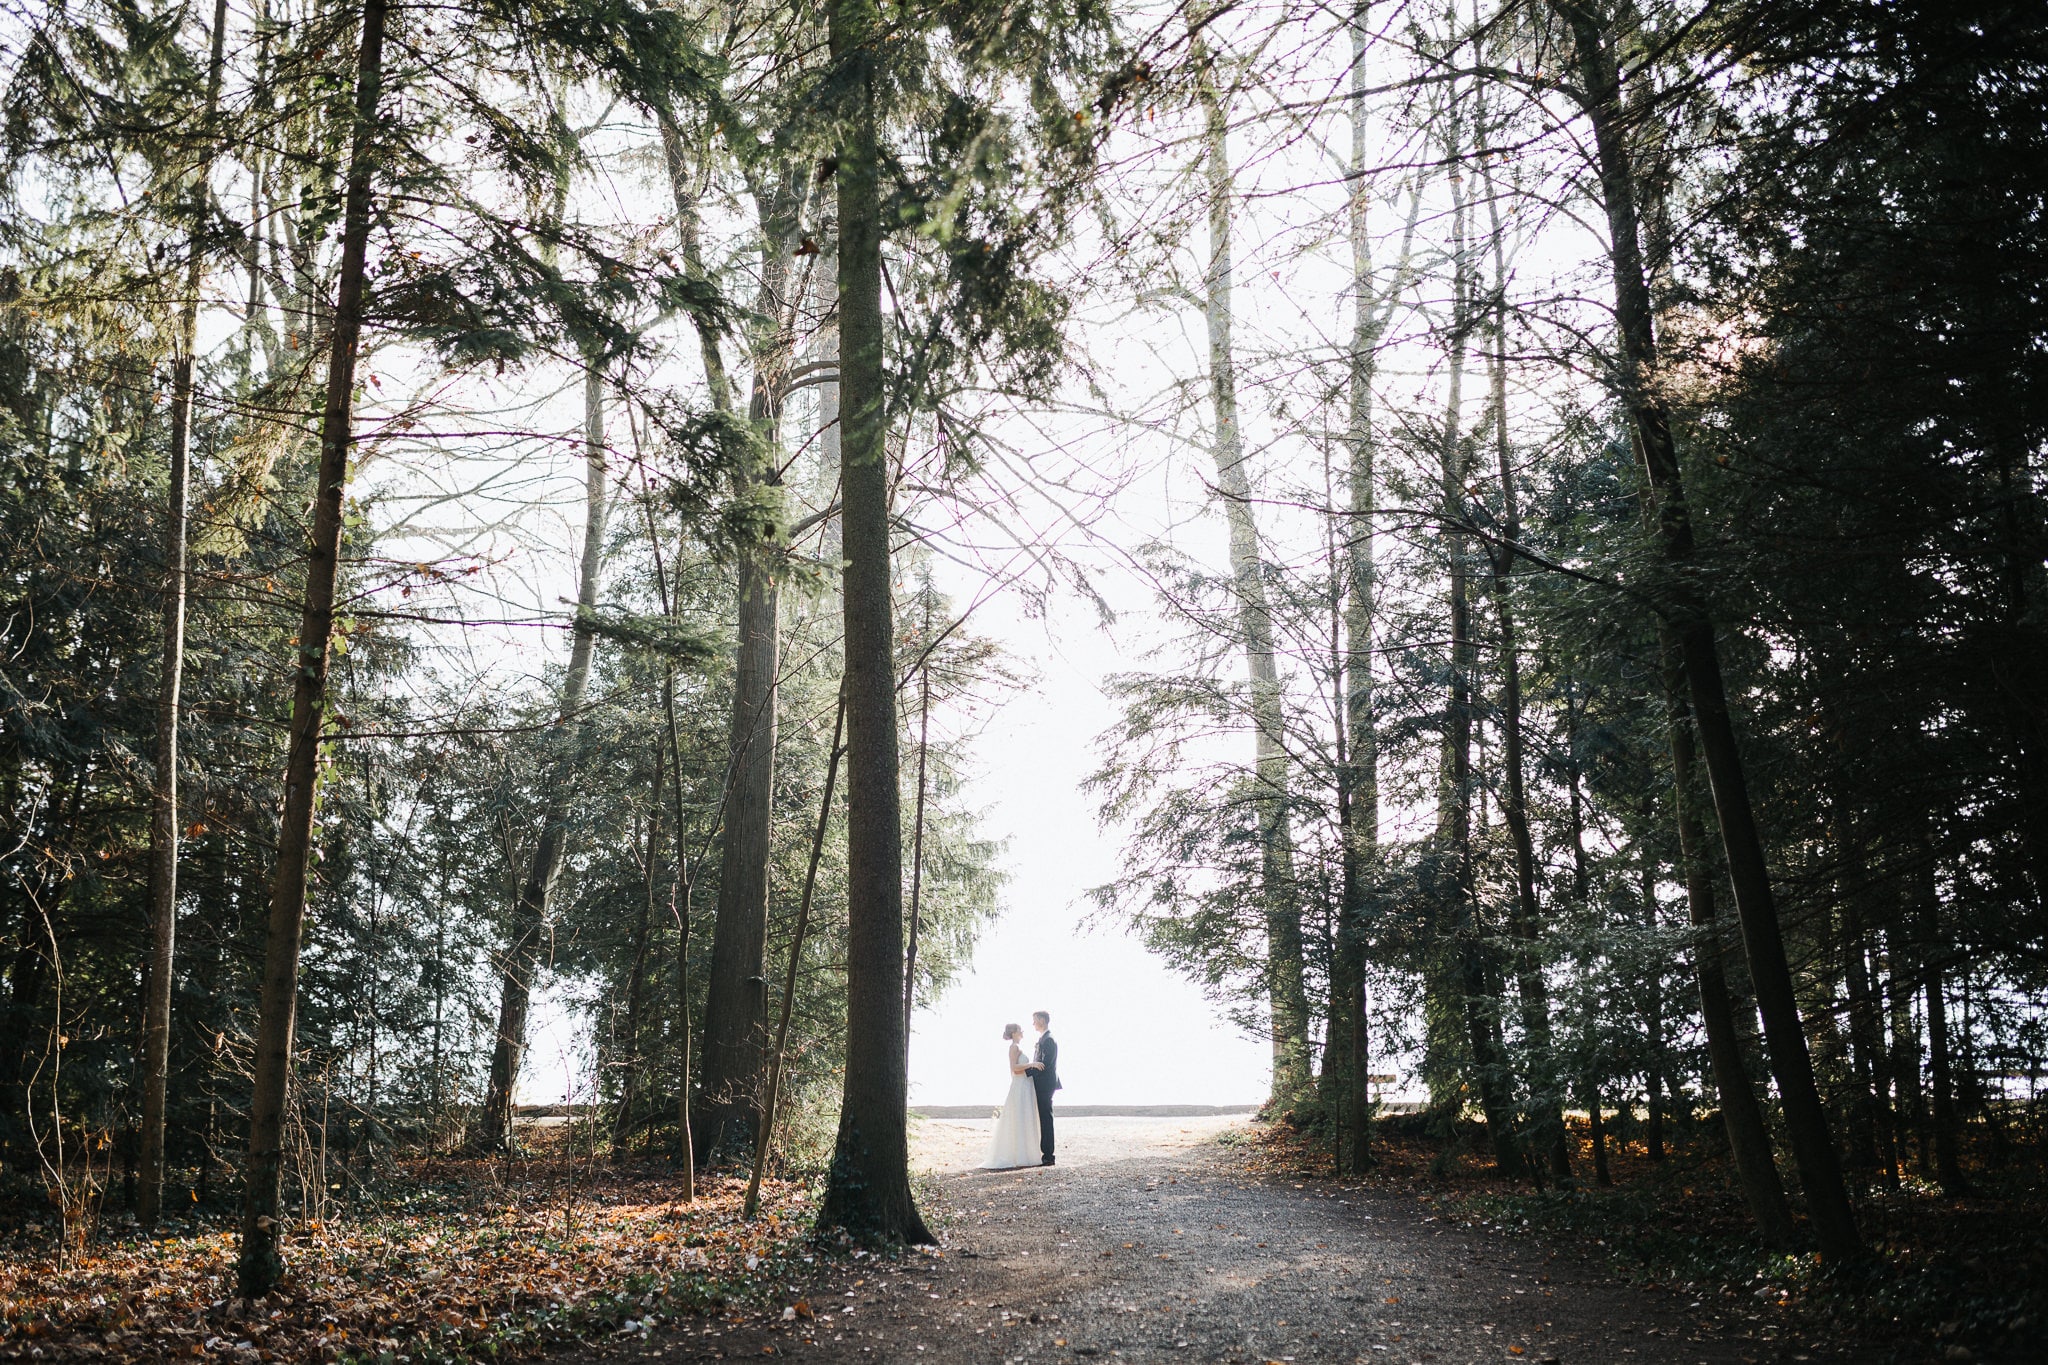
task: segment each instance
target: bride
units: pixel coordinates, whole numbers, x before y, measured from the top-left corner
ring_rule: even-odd
[[[1009,1069],[1012,1079],[1006,1100],[996,1120],[987,1156],[981,1164],[982,1169],[1004,1169],[1043,1164],[1040,1149],[1040,1126],[1035,1087],[1029,1069],[1029,1060],[1018,1043],[1024,1032],[1018,1024],[1005,1025],[1003,1036],[1008,1042]]]

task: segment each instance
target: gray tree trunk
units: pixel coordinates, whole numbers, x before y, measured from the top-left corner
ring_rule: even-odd
[[[1668,735],[1673,773],[1673,798],[1690,920],[1695,929],[1694,972],[1715,1087],[1741,1190],[1762,1239],[1773,1248],[1789,1248],[1796,1241],[1791,1212],[1777,1168],[1763,1111],[1750,1076],[1724,967],[1714,884],[1708,864],[1707,835],[1698,808],[1695,744],[1676,646],[1662,630]]]
[[[1470,538],[1462,528],[1466,519],[1467,445],[1462,428],[1463,382],[1472,317],[1468,230],[1469,206],[1461,160],[1463,127],[1454,105],[1447,145],[1453,205],[1453,314],[1449,336],[1445,417],[1439,443],[1439,497],[1448,574],[1446,603],[1450,641],[1445,733],[1440,755],[1437,840],[1448,870],[1444,882],[1451,908],[1449,948],[1456,958],[1455,983],[1470,1062],[1492,1153],[1503,1174],[1521,1175],[1524,1165],[1508,1092],[1508,1067],[1501,1029],[1501,1001],[1478,904],[1472,838],[1473,685],[1477,653],[1471,630]]]
[[[150,913],[141,1076],[142,1108],[136,1195],[137,1218],[144,1228],[154,1227],[160,1213],[164,1175],[169,1044],[174,976],[180,822],[178,780],[182,674],[187,597],[187,498],[200,287],[203,281],[202,226],[208,207],[213,127],[218,109],[227,15],[226,0],[214,0],[206,98],[200,129],[210,145],[194,175],[192,210],[194,217],[179,315],[174,370],[163,547],[165,580],[162,608],[162,653],[150,835]]]
[[[739,558],[736,649],[718,905],[713,926],[702,1044],[701,1091],[694,1116],[696,1153],[707,1163],[740,1154],[754,1143],[766,1055],[767,1011],[765,964],[780,669],[779,547],[763,546],[747,548]],[[753,311],[757,320],[749,347],[752,376],[747,418],[755,443],[751,466],[740,471],[742,487],[779,484],[781,406],[796,310],[788,296],[793,251],[798,239],[803,176],[789,172],[755,191],[762,260]]]
[[[1918,907],[1919,914],[1921,973],[1929,1047],[1932,1135],[1935,1177],[1945,1193],[1953,1198],[1967,1194],[1970,1186],[1963,1174],[1959,1158],[1957,1098],[1946,997],[1940,959],[1944,949],[1938,937],[1934,877],[1930,874],[1921,879],[1922,889]]]
[[[621,1052],[621,1095],[613,1129],[614,1149],[620,1148],[632,1132],[638,1108],[642,1056],[640,1049],[647,973],[656,900],[667,749],[665,735],[657,740],[648,809],[643,882],[644,897],[633,935],[631,964],[628,981],[623,1048]]]
[[[1375,279],[1370,231],[1368,167],[1370,132],[1366,69],[1369,3],[1359,3],[1348,26],[1352,44],[1349,101],[1351,195],[1347,214],[1354,316],[1348,359],[1347,483],[1346,538],[1342,560],[1342,710],[1337,724],[1341,899],[1331,973],[1328,1044],[1323,1077],[1325,1099],[1337,1133],[1335,1157],[1340,1172],[1362,1173],[1370,1163],[1370,1042],[1367,984],[1371,907],[1367,884],[1378,859],[1380,809],[1377,778],[1378,747],[1372,666],[1377,580],[1374,537],[1377,494],[1373,388],[1379,343],[1407,276],[1407,241],[1384,292]]]
[[[756,1144],[742,1215],[750,1220],[758,1214],[760,1186],[774,1138],[786,1048],[819,867],[830,822],[833,796],[842,755],[845,717],[844,694],[842,689],[835,720],[819,811],[796,920],[791,937],[782,999],[760,1119],[761,1141]]]
[[[904,937],[898,746],[890,535],[890,494],[882,280],[880,46],[886,32],[875,0],[833,0],[829,13],[830,52],[844,92],[836,182],[839,230],[838,266],[841,362],[843,591],[848,814],[847,1047],[839,1131],[818,1225],[882,1244],[933,1242],[915,1204],[908,1177],[906,1072],[901,1003]]]
[[[661,694],[676,848],[676,877],[671,887],[670,908],[677,929],[676,1010],[674,1017],[674,1071],[677,1087],[677,1128],[676,1153],[684,1202],[695,1199],[695,1165],[692,1146],[692,1036],[689,958],[693,870],[685,843],[689,815],[682,783],[681,741],[675,702],[675,663],[664,658]],[[651,505],[642,503],[659,604],[665,618],[673,622],[678,614],[679,598],[671,590],[658,527]]]
[[[841,470],[840,386],[835,377],[819,382],[816,416],[819,463],[813,500],[818,513],[822,514],[836,501]],[[835,320],[821,324],[815,347],[815,362],[831,367],[828,373],[835,375],[839,359],[838,328]],[[818,313],[823,316],[836,305],[837,256],[828,252],[819,263],[819,277],[824,295]],[[825,516],[819,528],[819,558],[836,565],[840,552],[840,528],[837,516]]]
[[[1232,339],[1232,178],[1227,139],[1227,114],[1204,45],[1195,40],[1196,60],[1203,66],[1199,94],[1205,115],[1209,245],[1204,298],[1209,348],[1209,376],[1215,428],[1213,458],[1228,528],[1234,587],[1249,676],[1255,741],[1254,804],[1261,840],[1261,891],[1268,938],[1268,984],[1273,1054],[1272,1106],[1285,1106],[1312,1085],[1299,892],[1294,874],[1283,697],[1278,677],[1273,623],[1244,458]]]
[[[1518,626],[1513,598],[1514,547],[1520,544],[1519,500],[1513,473],[1507,411],[1507,282],[1504,231],[1490,173],[1481,162],[1486,184],[1495,280],[1492,307],[1493,356],[1491,366],[1494,447],[1502,510],[1500,541],[1489,557],[1501,661],[1502,817],[1510,832],[1514,863],[1514,895],[1511,930],[1516,941],[1515,968],[1523,1033],[1532,1058],[1530,1110],[1536,1122],[1531,1144],[1542,1150],[1553,1174],[1563,1179],[1571,1174],[1563,1111],[1563,1089],[1555,1057],[1548,995],[1539,946],[1542,916],[1537,887],[1537,866],[1528,809]]]
[[[913,819],[910,915],[906,954],[903,1005],[906,1054],[915,1006],[916,974],[921,918],[925,823],[928,792],[929,718],[931,694],[930,661],[928,656],[920,667],[918,741]],[[921,639],[926,649],[931,647],[930,587],[928,581],[925,587],[925,617]]]
[[[333,313],[304,601],[299,632],[278,849],[271,885],[250,1108],[250,1131],[237,1273],[239,1293],[249,1299],[268,1292],[281,1279],[282,1143],[294,1034],[296,989],[314,824],[320,736],[327,702],[328,662],[343,524],[343,501],[352,431],[354,376],[364,312],[367,243],[370,234],[374,144],[388,0],[364,0],[337,289]]]

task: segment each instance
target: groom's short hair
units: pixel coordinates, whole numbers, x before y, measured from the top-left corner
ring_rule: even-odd
[[[1042,1026],[1049,1026],[1050,1016],[1046,1011],[1035,1011],[1032,1016],[1035,1022]]]

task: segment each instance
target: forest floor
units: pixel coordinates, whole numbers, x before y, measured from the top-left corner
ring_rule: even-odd
[[[615,1161],[574,1151],[573,1133],[533,1132],[529,1158],[381,1160],[371,1173],[331,1165],[337,1195],[285,1240],[286,1276],[276,1291],[252,1303],[235,1298],[236,1220],[231,1206],[195,1200],[191,1214],[167,1218],[152,1236],[111,1213],[67,1248],[50,1210],[25,1201],[0,1209],[0,1359],[133,1361],[378,1362],[389,1365],[531,1356],[566,1343],[646,1331],[662,1321],[759,1310],[776,1302],[779,1283],[817,1258],[808,1241],[815,1193],[806,1182],[771,1180],[764,1185],[762,1218],[741,1219],[743,1180],[721,1175],[699,1179],[696,1199],[685,1204],[676,1170],[660,1157]]]
[[[1635,1283],[1616,1272],[1605,1238],[1536,1236],[1460,1196],[1417,1188],[1404,1170],[1367,1183],[1340,1183],[1301,1169],[1299,1144],[1228,1118],[1084,1118],[1062,1122],[1058,1167],[994,1172],[975,1170],[987,1123],[924,1120],[916,1136],[924,1205],[943,1246],[789,1282],[782,1311],[612,1346],[579,1359],[672,1362],[788,1355],[823,1362],[1287,1362],[1581,1362],[1731,1365],[1883,1358],[1858,1342],[1817,1340],[1797,1330],[1777,1300],[1676,1283]]]
[[[1654,1164],[1636,1143],[1614,1150],[1615,1189],[1528,1192],[1409,1120],[1380,1125],[1379,1164],[1369,1180],[1333,1180],[1326,1153],[1292,1129],[1226,1114],[1064,1118],[1058,1167],[977,1171],[988,1121],[918,1119],[914,1139],[921,1205],[941,1244],[886,1258],[809,1236],[818,1183],[770,1181],[761,1220],[740,1218],[741,1181],[711,1176],[685,1204],[675,1172],[659,1157],[614,1162],[579,1148],[572,1130],[545,1135],[532,1159],[390,1161],[371,1178],[339,1178],[334,1205],[290,1237],[285,1284],[255,1305],[233,1299],[233,1215],[222,1205],[167,1224],[151,1237],[111,1216],[83,1246],[59,1257],[53,1221],[25,1203],[0,1210],[0,1358],[353,1362],[390,1365],[546,1356],[562,1365],[614,1365],[791,1356],[822,1362],[1126,1362],[1623,1365],[1814,1365],[2039,1360],[2048,1288],[2048,1208],[2033,1190],[1955,1201],[1916,1187],[1860,1203],[1874,1267],[1855,1277],[1822,1274],[1811,1258],[1757,1251],[1717,1163],[1687,1147]]]

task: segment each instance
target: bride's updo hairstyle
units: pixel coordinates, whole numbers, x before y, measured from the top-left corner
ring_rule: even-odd
[[[1021,1037],[1023,1030],[1018,1024],[1012,1023],[1005,1025],[1001,1036],[1006,1040],[1013,1040]]]

